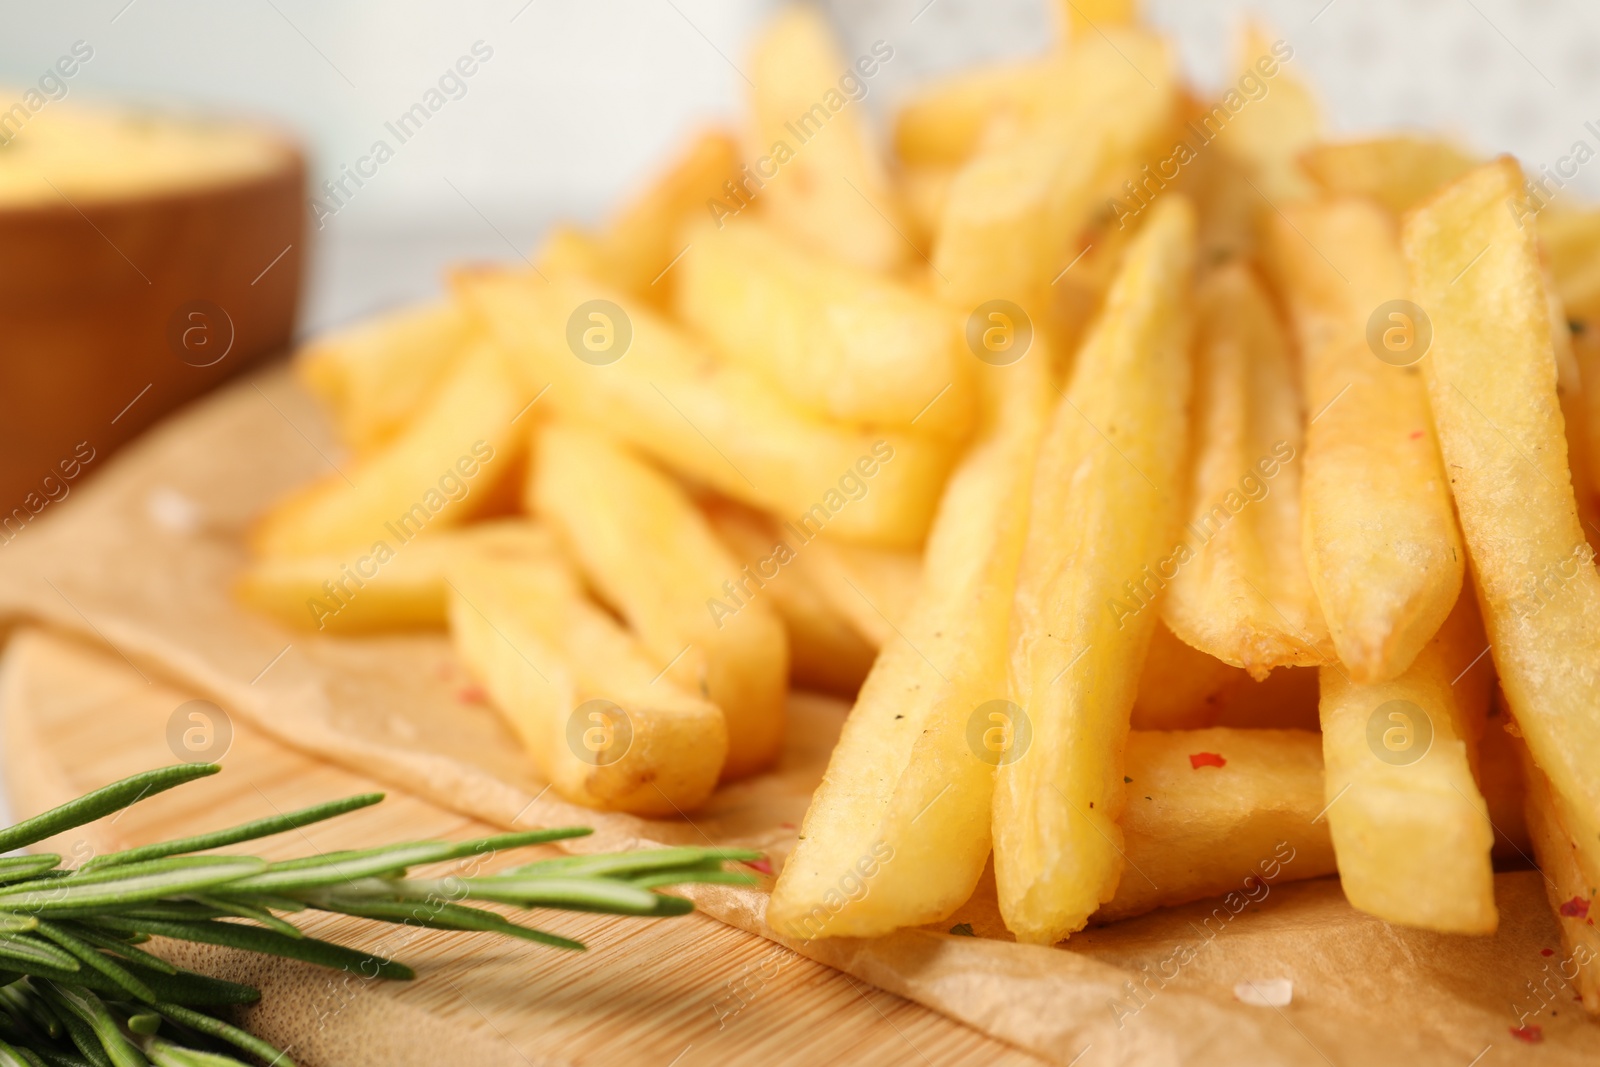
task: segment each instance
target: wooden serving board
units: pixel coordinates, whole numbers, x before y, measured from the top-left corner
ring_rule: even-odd
[[[168,958],[263,988],[262,1004],[242,1013],[242,1022],[310,1067],[464,1064],[527,1067],[560,1064],[833,1064],[1040,1064],[1038,1060],[936,1013],[700,914],[664,921],[558,913],[540,914],[540,926],[588,944],[580,955],[492,937],[394,927],[311,912],[303,924],[314,935],[394,955],[418,970],[414,983],[374,982],[305,965],[201,946],[167,945]],[[196,695],[142,675],[115,654],[26,628],[12,634],[0,672],[5,771],[14,816],[23,818],[120,777],[175,761],[167,739],[173,712]],[[94,853],[225,826],[381,786],[284,747],[237,720],[223,773],[142,802],[115,817],[48,843],[76,864]],[[383,804],[250,847],[268,858],[404,839],[469,837],[497,831],[391,789]]]

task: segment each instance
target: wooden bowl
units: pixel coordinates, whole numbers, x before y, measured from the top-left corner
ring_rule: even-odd
[[[0,398],[0,545],[6,544],[102,464],[115,448],[172,409],[291,342],[305,254],[304,160],[296,146],[276,132],[249,126],[76,110],[51,103],[0,145]]]

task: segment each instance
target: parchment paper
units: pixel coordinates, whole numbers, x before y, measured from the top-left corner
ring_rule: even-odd
[[[567,804],[545,790],[492,710],[477,699],[443,634],[342,640],[290,631],[235,604],[230,595],[249,521],[275,497],[340,462],[329,428],[280,368],[231,387],[164,423],[0,547],[0,618],[41,622],[108,645],[135,670],[206,692],[223,708],[293,745],[465,814],[507,827],[591,824],[597,832],[577,844],[584,850],[712,842],[766,848],[778,863],[787,852],[847,709],[835,700],[796,694],[785,756],[775,772],[722,790],[694,819],[665,821],[597,813]],[[1550,978],[1560,960],[1560,940],[1536,870],[1497,875],[1501,930],[1492,938],[1453,937],[1394,927],[1349,909],[1334,878],[1282,884],[1235,916],[1214,900],[1087,931],[1049,949],[1012,943],[998,921],[989,880],[959,916],[978,937],[915,929],[872,941],[831,939],[789,947],[1062,1064],[1442,1065],[1600,1062],[1600,1030]],[[764,936],[765,891],[703,888],[692,894],[709,915]],[[1292,982],[1293,1002],[1284,1008],[1246,1003],[1253,989],[1283,978]],[[775,952],[769,964],[740,979],[750,991],[781,968],[786,954]],[[1536,1046],[1512,1034],[1519,1023],[1541,1027]]]

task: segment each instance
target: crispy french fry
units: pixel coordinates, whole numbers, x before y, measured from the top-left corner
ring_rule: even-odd
[[[1525,814],[1533,851],[1544,879],[1547,896],[1560,928],[1563,948],[1562,958],[1558,963],[1562,979],[1573,983],[1585,1009],[1590,1015],[1600,1014],[1600,930],[1588,918],[1596,902],[1596,883],[1586,875],[1578,844],[1564,820],[1551,783],[1524,753],[1524,772],[1527,780]]]
[[[1513,159],[1504,156],[1450,185],[1411,214],[1404,233],[1414,298],[1432,319],[1433,342],[1423,369],[1502,690],[1535,762],[1550,780],[1562,820],[1577,843],[1578,858],[1589,885],[1600,885],[1600,718],[1594,714],[1596,678],[1600,678],[1600,579],[1579,521],[1567,463],[1549,313],[1532,227],[1520,227],[1506,205],[1523,190],[1522,173]]]
[[[1106,26],[1135,25],[1140,21],[1140,0],[1057,0],[1056,7],[1068,40],[1073,40],[1098,32]]]
[[[251,544],[258,556],[353,556],[376,551],[381,543],[395,550],[426,530],[437,531],[466,522],[491,497],[494,487],[514,465],[526,437],[512,422],[531,398],[496,347],[478,341],[406,429],[379,450],[348,466],[348,476],[338,471],[289,495],[260,519],[252,534]]]
[[[1170,553],[1177,528],[1189,396],[1190,284],[1197,226],[1188,200],[1175,196],[1158,201],[1131,248],[1099,319],[1078,355],[1072,378],[1041,448],[1012,621],[1010,680],[1012,698],[1031,723],[1032,743],[1025,753],[998,771],[994,813],[995,872],[1002,916],[1018,940],[1049,945],[1078,929],[1114,894],[1122,868],[1118,820],[1124,805],[1122,757],[1135,690],[1158,612],[1127,605],[1124,584]]]
[[[896,175],[897,187],[907,215],[907,220],[912,229],[909,235],[918,247],[931,248],[935,240],[950,188],[958,169],[955,165],[944,166],[933,164],[903,166]]]
[[[1037,118],[975,154],[956,176],[950,189],[933,259],[949,301],[967,310],[997,298],[1028,303],[1070,264],[1073,239],[1105,204],[1105,190],[1136,177],[1152,146],[1165,134],[1176,113],[1178,98],[1173,60],[1166,45],[1152,35],[1132,28],[1111,28],[1104,34],[1073,42]]]
[[[1547,269],[1544,278],[1557,372],[1557,390],[1562,416],[1569,468],[1580,524],[1592,548],[1600,543],[1600,484],[1596,480],[1595,460],[1600,454],[1592,437],[1588,394],[1592,389],[1586,391],[1575,342],[1556,284]]]
[[[923,88],[897,112],[893,136],[895,149],[901,162],[910,166],[949,168],[963,162],[979,149],[986,131],[995,121],[1026,120],[1037,115],[1040,99],[1048,90],[1058,58],[1051,58],[968,69]]]
[[[1259,197],[1267,201],[1258,207],[1262,215],[1313,192],[1312,186],[1298,166],[1298,156],[1317,141],[1321,129],[1320,110],[1310,89],[1284,66],[1294,53],[1284,40],[1272,41],[1261,25],[1247,24],[1240,39],[1236,68],[1241,72],[1238,81],[1211,110],[1218,123],[1220,144],[1231,158],[1240,163]],[[1260,96],[1244,96],[1253,86],[1260,86]]]
[[[741,566],[740,575],[753,573],[764,582],[762,595],[769,595],[787,630],[790,653],[790,675],[793,685],[854,696],[868,673],[877,652],[850,621],[835,608],[794,565],[795,553],[768,517],[727,500],[701,501],[701,507],[716,534]]]
[[[1228,694],[1248,677],[1243,671],[1191,646],[1179,638],[1163,623],[1155,628],[1139,681],[1130,721],[1133,730],[1194,730],[1214,725]]]
[[[911,548],[921,544],[952,458],[950,445],[894,431],[870,433],[830,425],[801,415],[778,393],[747,371],[720,365],[687,336],[647,308],[604,286],[584,279],[554,278],[547,283],[528,275],[482,272],[456,276],[460,290],[508,351],[535,392],[550,385],[549,404],[572,419],[602,425],[643,452],[729,496],[782,516],[806,542],[826,528],[831,537],[881,546]],[[586,350],[583,330],[611,331],[609,344],[628,347],[616,356]],[[606,300],[611,307],[596,311],[590,300]]]
[[[1600,319],[1593,321],[1573,320],[1567,341],[1573,352],[1579,388],[1574,414],[1568,415],[1568,405],[1574,401],[1566,395],[1562,396],[1563,413],[1568,422],[1569,449],[1573,436],[1571,422],[1581,420],[1588,447],[1587,459],[1592,488],[1600,494]],[[1595,533],[1585,520],[1585,534]]]
[[[711,794],[722,768],[729,740],[721,709],[657,676],[658,669],[634,638],[601,609],[589,602],[558,548],[547,538],[509,558],[479,552],[459,558],[450,567],[450,624],[455,647],[471,673],[483,683],[493,703],[524,744],[535,765],[561,795],[587,807],[669,817],[695,808]]]
[[[1538,232],[1563,304],[1571,314],[1580,319],[1600,319],[1600,210],[1581,210],[1550,206],[1538,212]],[[1525,220],[1527,216],[1522,213],[1524,201],[1519,201],[1515,212]]]
[[[1300,340],[1309,421],[1303,468],[1303,550],[1310,577],[1339,658],[1355,683],[1379,682],[1399,676],[1436,632],[1458,597],[1465,561],[1423,385],[1412,350],[1390,348],[1389,341],[1422,344],[1421,328],[1410,308],[1389,303],[1403,299],[1408,285],[1390,217],[1371,201],[1348,199],[1292,206],[1272,229],[1273,251]],[[1375,348],[1370,341],[1373,317],[1381,318],[1382,340]]]
[[[369,453],[397,436],[427,403],[468,348],[472,323],[462,306],[453,301],[440,301],[388,312],[316,338],[298,352],[294,366],[302,383],[325,404],[342,440],[357,453]]]
[[[845,617],[872,647],[880,649],[889,643],[910,613],[922,575],[922,554],[836,543],[820,539],[810,543],[802,553],[798,553],[795,562],[810,583],[841,617]]]
[[[531,542],[529,523],[518,520],[498,520],[445,531],[406,544],[349,556],[305,557],[271,557],[246,564],[235,590],[240,600],[297,628],[336,634],[354,634],[418,628],[442,628],[447,624],[447,569],[455,558],[482,550],[508,557]]]
[[[1046,417],[1048,358],[1034,351],[1012,366],[985,369],[986,380],[1002,383],[986,431],[952,476],[928,541],[926,580],[898,634],[882,651],[862,689],[804,821],[799,846],[787,860],[768,905],[766,920],[775,929],[794,937],[869,936],[944,918],[967,900],[983,870],[989,851],[989,813],[995,762],[1006,756],[973,738],[991,725],[988,709],[1006,719],[1003,701],[1007,622],[1017,564],[1025,534],[1034,455]],[[872,891],[859,896],[849,889],[865,879]]]
[[[744,777],[770,766],[782,747],[788,656],[787,640],[780,620],[761,594],[760,579],[747,579],[683,489],[605,434],[555,422],[539,429],[527,503],[558,533],[591,587],[628,622],[658,663],[657,669],[689,691],[701,693],[723,710],[727,727],[726,778]]]
[[[1163,603],[1163,617],[1181,639],[1261,679],[1274,667],[1323,663],[1332,649],[1301,551],[1300,461],[1304,450],[1299,396],[1289,362],[1288,344],[1267,296],[1248,269],[1235,264],[1213,274],[1196,290],[1197,318],[1194,469],[1189,520],[1183,535],[1194,556],[1179,566]]]
[[[815,250],[868,269],[889,269],[900,265],[913,250],[902,235],[905,225],[886,170],[868,136],[864,104],[869,78],[894,54],[892,47],[880,41],[852,67],[839,52],[831,32],[817,8],[794,3],[774,16],[757,42],[750,63],[756,142],[764,156],[757,160],[754,199],[773,222]],[[771,177],[764,170],[762,160],[770,160]],[[723,207],[729,215],[742,204]]]
[[[1095,915],[1095,922],[1110,921],[1209,897],[1225,897],[1226,916],[1263,899],[1277,883],[1324,876],[1335,871],[1334,852],[1326,822],[1317,820],[1323,805],[1321,744],[1315,731],[1211,728],[1179,731],[1133,731],[1128,738],[1125,769],[1130,799],[1121,820],[1128,867],[1114,895]]]
[[[1495,844],[1492,856],[1497,863],[1532,865],[1533,848],[1525,812],[1526,790],[1522,763],[1527,751],[1505,728],[1508,721],[1501,713],[1487,719],[1478,750],[1477,778],[1488,809],[1488,816],[1495,834]]]
[[[1471,170],[1478,162],[1447,140],[1409,135],[1398,135],[1363,140],[1316,143],[1300,152],[1299,166],[1323,194],[1334,197],[1359,196],[1375,200],[1397,216],[1402,215],[1439,188]]]
[[[1472,769],[1487,702],[1488,671],[1466,679],[1463,667],[1484,650],[1482,631],[1469,590],[1444,625],[1403,674],[1385,683],[1354,684],[1334,666],[1321,667],[1321,714],[1327,812],[1345,896],[1355,908],[1394,923],[1452,933],[1492,934],[1497,925],[1491,861],[1494,833]]]
[[[725,361],[759,374],[812,416],[855,425],[897,427],[958,441],[970,430],[973,403],[972,356],[962,342],[960,318],[933,299],[889,277],[806,251],[775,229],[753,219],[736,221],[718,231],[706,223],[688,235],[695,251],[678,266],[677,317],[711,343]]]

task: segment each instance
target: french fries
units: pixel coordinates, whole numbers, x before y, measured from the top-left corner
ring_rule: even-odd
[[[820,539],[809,544],[804,553],[798,555],[797,566],[820,595],[874,648],[881,648],[890,642],[911,611],[922,575],[921,554],[829,542]]]
[[[1247,180],[1264,203],[1258,205],[1258,214],[1266,215],[1286,203],[1309,194],[1310,184],[1300,169],[1296,158],[1317,139],[1321,125],[1319,109],[1308,87],[1282,65],[1293,59],[1293,49],[1284,41],[1271,41],[1260,25],[1249,24],[1242,34],[1235,68],[1241,72],[1236,82],[1201,121],[1211,120],[1219,131],[1218,139],[1230,158],[1242,166]]]
[[[727,736],[726,779],[745,777],[771,765],[782,746],[788,650],[783,624],[761,594],[762,579],[745,577],[686,493],[666,476],[600,433],[554,422],[541,428],[535,443],[529,502],[536,514],[557,531],[589,583],[625,619],[657,662],[656,672],[677,681],[684,690],[703,695],[723,710]]]
[[[969,69],[925,88],[898,110],[892,141],[898,157],[905,165],[948,168],[964,162],[980,148],[984,135],[996,122],[1025,121],[1037,115],[1040,100],[1049,89],[1059,57],[1049,57],[1027,62]]]
[[[1547,300],[1532,227],[1519,227],[1506,204],[1522,193],[1522,173],[1512,158],[1504,157],[1469,173],[1420,206],[1409,218],[1403,233],[1414,298],[1433,320],[1433,346],[1423,363],[1429,399],[1446,462],[1501,687],[1534,761],[1549,780],[1560,816],[1575,842],[1578,863],[1589,886],[1600,885],[1600,719],[1594,715],[1595,679],[1600,676],[1600,579],[1578,518],[1567,462]]]
[[[1487,671],[1467,679],[1466,668],[1484,649],[1482,629],[1468,591],[1440,631],[1400,676],[1384,683],[1355,684],[1333,666],[1321,668],[1321,714],[1327,812],[1344,893],[1354,907],[1388,921],[1445,932],[1488,935],[1497,927],[1490,856],[1495,836],[1472,769],[1488,697]]]
[[[463,356],[461,363],[405,430],[377,451],[356,461],[346,473],[337,471],[283,499],[259,521],[252,535],[252,548],[262,557],[310,556],[352,558],[362,553],[396,552],[418,536],[460,525],[490,498],[496,484],[512,469],[526,435],[513,422],[532,399],[496,348],[479,341]]]
[[[761,155],[740,183],[739,207],[718,212],[717,223],[753,199],[773,222],[810,247],[864,268],[893,269],[914,252],[902,233],[905,227],[885,167],[868,142],[863,101],[880,64],[894,58],[893,46],[881,40],[851,64],[840,54],[820,13],[808,5],[793,4],[773,17],[754,48],[750,63],[755,140]]]
[[[988,826],[995,765],[1009,756],[1004,744],[987,748],[985,730],[1010,727],[1003,699],[1007,625],[1018,561],[1028,520],[1033,460],[1046,418],[1043,388],[1050,368],[1043,352],[1034,352],[1009,367],[987,368],[996,398],[985,434],[953,474],[928,541],[925,581],[895,638],[886,645],[863,686],[803,824],[797,849],[787,860],[767,907],[766,922],[792,937],[869,936],[946,917],[969,898],[991,851]],[[872,890],[858,897],[849,888],[865,878]]]
[[[830,537],[887,547],[912,548],[921,544],[953,456],[950,445],[892,430],[874,433],[836,426],[806,417],[776,391],[749,372],[719,364],[685,334],[647,308],[590,280],[554,278],[547,283],[527,275],[482,272],[456,276],[462,294],[513,358],[535,394],[548,384],[550,405],[573,420],[608,426],[617,436],[665,464],[737,499],[775,513],[807,541],[826,529]],[[569,345],[569,323],[580,339],[596,299],[610,304],[591,331],[627,330],[631,337],[623,353],[604,352],[585,363]],[[621,346],[620,334],[612,333],[610,343]]]
[[[1072,378],[1042,444],[1013,613],[1010,678],[1012,698],[1031,722],[1032,744],[1021,757],[1000,767],[994,796],[994,862],[1001,912],[1009,929],[1022,941],[1048,945],[1077,930],[1114,894],[1122,871],[1118,820],[1123,808],[1122,756],[1135,689],[1159,611],[1127,602],[1133,582],[1173,551],[1189,397],[1190,285],[1196,226],[1190,202],[1175,195],[1158,202],[1130,250],[1099,320],[1078,355]]]
[[[1446,140],[1411,136],[1389,136],[1365,140],[1317,143],[1299,153],[1299,166],[1325,195],[1335,198],[1358,196],[1373,199],[1399,217],[1441,187],[1471,170],[1478,162]]]
[[[537,768],[563,797],[586,806],[653,816],[677,816],[702,804],[717,783],[729,744],[723,714],[716,706],[660,677],[651,657],[607,613],[590,603],[546,531],[536,531],[532,543],[506,559],[487,553],[470,554],[455,561],[449,573],[451,632],[459,655],[523,743]]]
[[[299,629],[336,634],[354,634],[417,628],[443,628],[447,622],[448,590],[446,575],[454,560],[471,553],[487,551],[499,558],[515,558],[518,551],[538,543],[526,521],[500,520],[443,531],[388,552],[371,552],[345,557],[270,557],[250,562],[237,580],[236,594],[245,603]]]
[[[1580,319],[1600,318],[1600,266],[1595,253],[1600,244],[1600,211],[1564,209],[1557,205],[1551,205],[1538,212],[1538,233],[1562,302],[1569,312]],[[1528,201],[1518,200],[1518,215],[1526,221],[1525,206]]]
[[[1155,628],[1140,676],[1130,720],[1134,730],[1192,730],[1214,725],[1227,696],[1247,677],[1243,671],[1191,646],[1179,638],[1163,623]]]
[[[959,318],[930,297],[881,274],[806,252],[758,220],[739,220],[717,232],[708,223],[690,232],[694,253],[680,264],[676,306],[678,317],[710,342],[724,360],[764,377],[810,415],[847,424],[901,428],[959,442],[969,430],[973,413],[972,357],[962,344]]]
[[[1557,965],[1563,979],[1573,983],[1587,1013],[1600,1015],[1600,930],[1589,921],[1589,913],[1596,900],[1595,882],[1587,876],[1574,836],[1564,819],[1549,780],[1530,760],[1525,762],[1526,788],[1526,819],[1538,866],[1544,878],[1547,896],[1560,926],[1563,951]]]
[[[1413,364],[1425,339],[1413,309],[1400,304],[1408,288],[1391,219],[1379,206],[1363,200],[1338,200],[1292,207],[1273,229],[1273,249],[1300,340],[1308,416],[1303,477],[1303,549],[1312,584],[1340,661],[1352,680],[1365,685],[1398,677],[1437,631],[1459,595],[1465,559],[1421,377]]]
[[[1323,807],[1321,742],[1313,731],[1214,728],[1172,731],[1134,731],[1128,736],[1125,763],[1129,800],[1121,821],[1127,868],[1115,894],[1094,916],[1096,922],[1112,921],[1208,897],[1221,897],[1231,913],[1266,897],[1274,884],[1324,876],[1335,870],[1334,851],[1326,822],[1318,819]]]
[[[1163,605],[1163,617],[1182,640],[1261,679],[1274,667],[1323,663],[1333,651],[1300,549],[1301,510],[1300,489],[1304,448],[1299,397],[1289,359],[1288,344],[1267,296],[1247,268],[1230,264],[1208,277],[1197,290],[1194,470],[1185,540],[1193,554],[1173,574]]]
[[[294,363],[300,380],[327,408],[344,443],[358,453],[369,453],[396,437],[423,407],[460,360],[470,341],[471,321],[464,308],[451,301],[441,301],[387,312],[323,336],[303,347]]]

